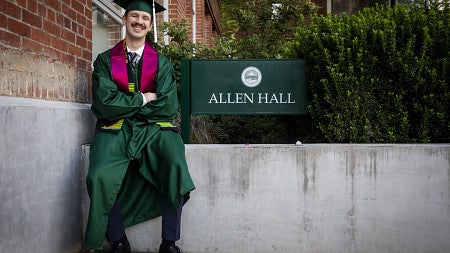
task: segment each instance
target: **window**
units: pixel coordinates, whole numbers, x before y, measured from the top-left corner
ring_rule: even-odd
[[[344,13],[351,14],[363,9],[364,7],[368,7],[369,5],[369,0],[332,0],[331,3],[332,3],[331,10],[332,8],[332,13],[340,15]]]
[[[123,38],[122,21],[122,14],[119,7],[117,9],[111,0],[93,0],[92,13],[92,60],[94,61],[99,53],[101,53],[106,50],[112,48],[117,42]]]

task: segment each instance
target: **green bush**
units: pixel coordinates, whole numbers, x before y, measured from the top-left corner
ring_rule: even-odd
[[[310,94],[310,103],[309,108],[312,128],[308,136],[309,140],[315,142],[390,143],[394,142],[405,143],[450,142],[449,134],[450,130],[449,117],[450,94],[448,84],[450,80],[450,9],[447,0],[445,5],[413,6],[397,5],[393,8],[381,5],[365,9],[351,16],[326,15],[326,16],[313,15],[309,23],[298,27],[295,37],[295,41],[286,51],[289,56],[307,59],[307,77]]]

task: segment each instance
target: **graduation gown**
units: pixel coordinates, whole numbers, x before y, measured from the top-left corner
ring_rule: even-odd
[[[161,215],[163,200],[174,209],[178,206],[181,196],[189,194],[195,187],[189,173],[185,158],[184,145],[179,134],[169,126],[178,113],[178,104],[176,82],[173,67],[167,58],[162,55],[157,54],[157,68],[154,89],[157,98],[144,106],[138,82],[128,91],[121,90],[119,86],[113,80],[111,64],[111,49],[98,56],[94,63],[94,69],[92,77],[92,110],[97,118],[96,131],[90,148],[90,164],[86,182],[90,200],[90,208],[88,222],[85,237],[85,246],[90,249],[101,250],[103,246],[109,213],[115,200],[118,199],[122,212],[125,228]],[[140,73],[136,77],[141,76],[142,68],[142,62],[146,56],[145,52],[138,68]]]

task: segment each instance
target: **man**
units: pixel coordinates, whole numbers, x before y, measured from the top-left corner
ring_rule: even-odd
[[[165,10],[162,6],[149,0],[114,1],[126,10],[122,20],[126,30],[126,38],[111,49],[100,54],[95,61],[92,79],[92,110],[97,118],[96,129],[90,152],[90,165],[86,181],[90,200],[90,209],[85,238],[85,247],[90,250],[102,250],[105,236],[110,245],[110,252],[131,252],[130,246],[124,228],[162,215],[162,242],[159,248],[159,253],[178,253],[182,251],[174,244],[180,237],[181,208],[189,196],[189,192],[195,188],[189,173],[185,160],[184,145],[175,127],[171,123],[178,114],[178,105],[176,83],[172,64],[163,56],[157,53],[146,40],[146,35],[152,27],[153,13]]]

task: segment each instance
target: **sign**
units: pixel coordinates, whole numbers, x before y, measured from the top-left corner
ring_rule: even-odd
[[[190,114],[307,114],[307,93],[305,75],[305,61],[301,59],[263,60],[183,60],[181,68],[182,79],[181,84],[182,132],[188,131],[183,126],[183,122],[189,124]]]

